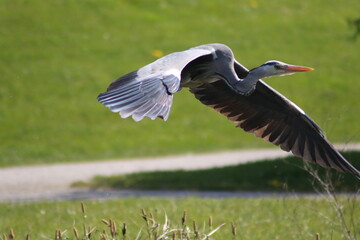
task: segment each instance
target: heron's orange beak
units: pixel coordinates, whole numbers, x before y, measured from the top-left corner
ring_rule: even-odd
[[[290,65],[288,65],[284,67],[284,71],[285,70],[289,72],[301,72],[312,71],[315,69],[311,68],[302,66]]]

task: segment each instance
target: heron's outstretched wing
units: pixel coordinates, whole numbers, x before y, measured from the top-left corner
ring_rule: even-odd
[[[119,112],[122,118],[132,116],[135,121],[139,121],[145,117],[153,119],[160,117],[167,121],[172,103],[173,94],[179,90],[181,77],[181,72],[185,66],[197,58],[207,55],[210,55],[214,52],[210,49],[194,49],[173,53],[163,57],[150,64],[143,67],[138,70],[121,77],[109,85],[106,93],[102,93],[97,97],[100,102],[114,112]]]
[[[319,126],[303,112],[300,108],[260,80],[257,84],[256,89],[251,95],[247,96],[239,95],[228,86],[225,81],[220,80],[212,83],[207,83],[197,88],[189,89],[200,101],[224,115],[230,120],[236,123],[236,126],[261,138],[281,147],[284,151],[290,151],[295,155],[311,162],[317,163],[322,166],[352,173],[360,179],[360,172],[356,169],[338,152],[334,148],[323,135]]]

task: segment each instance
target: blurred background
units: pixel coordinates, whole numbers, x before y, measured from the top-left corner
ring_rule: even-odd
[[[360,142],[360,136],[360,94],[360,41],[357,37],[359,33],[360,0],[329,1],[313,0],[292,1],[278,0],[244,0],[240,1],[206,0],[122,0],[118,1],[74,0],[20,1],[1,0],[0,9],[0,166],[21,165],[166,155],[199,152],[267,147],[271,145],[237,128],[224,117],[197,101],[186,89],[175,95],[172,111],[168,122],[145,120],[136,124],[132,119],[122,119],[97,102],[96,98],[99,93],[105,91],[109,83],[120,76],[143,66],[166,54],[206,43],[218,42],[226,44],[232,48],[238,61],[248,68],[252,68],[272,59],[315,68],[313,72],[266,80],[272,86],[305,110],[327,133],[327,137],[334,143]]]

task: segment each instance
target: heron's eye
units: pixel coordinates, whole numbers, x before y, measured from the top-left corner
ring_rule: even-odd
[[[282,66],[277,64],[273,66],[276,67],[274,68],[279,70],[282,69]]]

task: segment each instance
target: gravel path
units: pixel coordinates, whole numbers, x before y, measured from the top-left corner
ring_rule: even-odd
[[[118,161],[112,160],[97,162],[74,163],[47,165],[16,167],[0,168],[0,202],[19,201],[52,200],[99,198],[117,196],[138,196],[143,195],[147,196],[152,195],[161,196],[165,192],[147,191],[140,192],[138,191],[97,191],[81,189],[71,189],[70,184],[76,181],[86,181],[97,175],[102,175],[107,176],[117,174],[121,174],[144,171],[179,169],[202,169],[221,166],[232,165],[265,159],[272,159],[289,155],[289,154],[277,149],[260,149],[256,150],[252,150],[234,151],[204,154],[190,154],[182,156],[169,156],[167,157],[125,160]],[[345,145],[337,145],[338,150],[360,150],[360,144],[347,144]],[[173,195],[178,195],[174,192],[169,192]],[[210,195],[216,195],[216,193],[210,193]],[[242,193],[247,196],[249,193]]]

